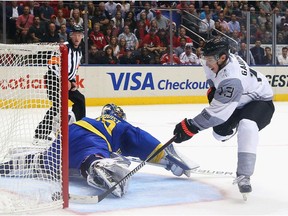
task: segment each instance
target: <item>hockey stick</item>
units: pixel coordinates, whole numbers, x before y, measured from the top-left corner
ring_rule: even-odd
[[[233,177],[234,179],[235,177],[235,173],[227,171],[210,170],[206,169],[194,168],[196,169],[191,169],[191,173],[198,174],[213,176]],[[143,161],[138,158],[130,157],[125,157],[128,159],[133,162],[140,163]],[[165,166],[161,164],[150,163],[146,163],[153,166],[158,166],[166,168],[165,167]]]
[[[131,171],[117,183],[112,187],[103,193],[95,196],[90,196],[80,195],[70,194],[70,200],[71,202],[80,203],[87,203],[85,204],[94,203],[98,203],[102,201],[104,199],[111,193],[115,190],[118,185],[123,183],[125,182],[139,170],[148,162],[150,161],[163,150],[168,146],[173,143],[173,142],[176,137],[176,135],[175,135],[166,143],[158,149],[150,156],[145,160],[143,161]]]

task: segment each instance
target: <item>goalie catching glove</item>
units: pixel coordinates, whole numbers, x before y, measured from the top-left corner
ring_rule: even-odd
[[[174,130],[174,135],[176,135],[176,137],[174,141],[177,143],[180,143],[184,141],[188,140],[193,137],[197,132],[198,134],[199,129],[198,127],[194,125],[191,119],[189,119],[185,118],[184,120],[177,124]]]

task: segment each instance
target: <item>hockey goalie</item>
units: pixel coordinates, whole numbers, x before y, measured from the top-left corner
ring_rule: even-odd
[[[130,172],[129,167],[131,162],[125,156],[129,156],[145,160],[162,146],[161,142],[149,133],[139,128],[132,125],[126,121],[126,115],[122,108],[114,104],[107,104],[102,109],[101,115],[97,118],[90,118],[86,117],[73,123],[73,113],[70,112],[69,139],[69,169],[77,169],[89,185],[98,189],[106,190],[112,187]],[[0,175],[13,175],[20,166],[29,168],[28,175],[36,175],[48,173],[53,173],[56,168],[49,166],[50,162],[55,156],[58,149],[54,148],[59,140],[56,139],[47,151],[30,154],[19,155],[12,160],[0,165]],[[189,177],[192,170],[199,167],[197,164],[187,159],[184,159],[178,155],[172,144],[150,161],[155,164],[159,164],[167,170],[172,172],[176,176],[180,176],[185,175]],[[127,189],[128,181],[124,183],[117,185],[116,189],[112,192],[114,196],[121,197],[126,193]],[[22,165],[17,162],[22,160]]]

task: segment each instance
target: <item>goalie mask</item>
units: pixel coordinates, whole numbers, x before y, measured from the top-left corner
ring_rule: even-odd
[[[106,104],[102,109],[101,115],[105,115],[106,114],[111,115],[115,115],[120,118],[124,120],[126,120],[126,115],[122,108],[114,104]]]

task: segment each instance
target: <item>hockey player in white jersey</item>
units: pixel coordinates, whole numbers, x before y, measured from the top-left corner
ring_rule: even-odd
[[[250,178],[253,174],[256,160],[256,150],[258,143],[258,132],[270,123],[272,117],[274,112],[273,97],[273,93],[272,89],[264,75],[249,67],[243,59],[229,52],[229,41],[224,37],[216,37],[208,41],[203,50],[202,65],[206,74],[207,81],[210,86],[207,94],[210,105],[202,110],[202,112],[193,118],[189,119],[186,118],[177,125],[174,130],[174,134],[176,134],[176,138],[175,142],[180,143],[189,139],[202,130],[213,127],[213,135],[217,140],[224,141],[230,138],[237,132],[238,150],[237,177],[234,182],[238,184],[239,189],[245,199],[246,193],[253,191],[250,182]]]

